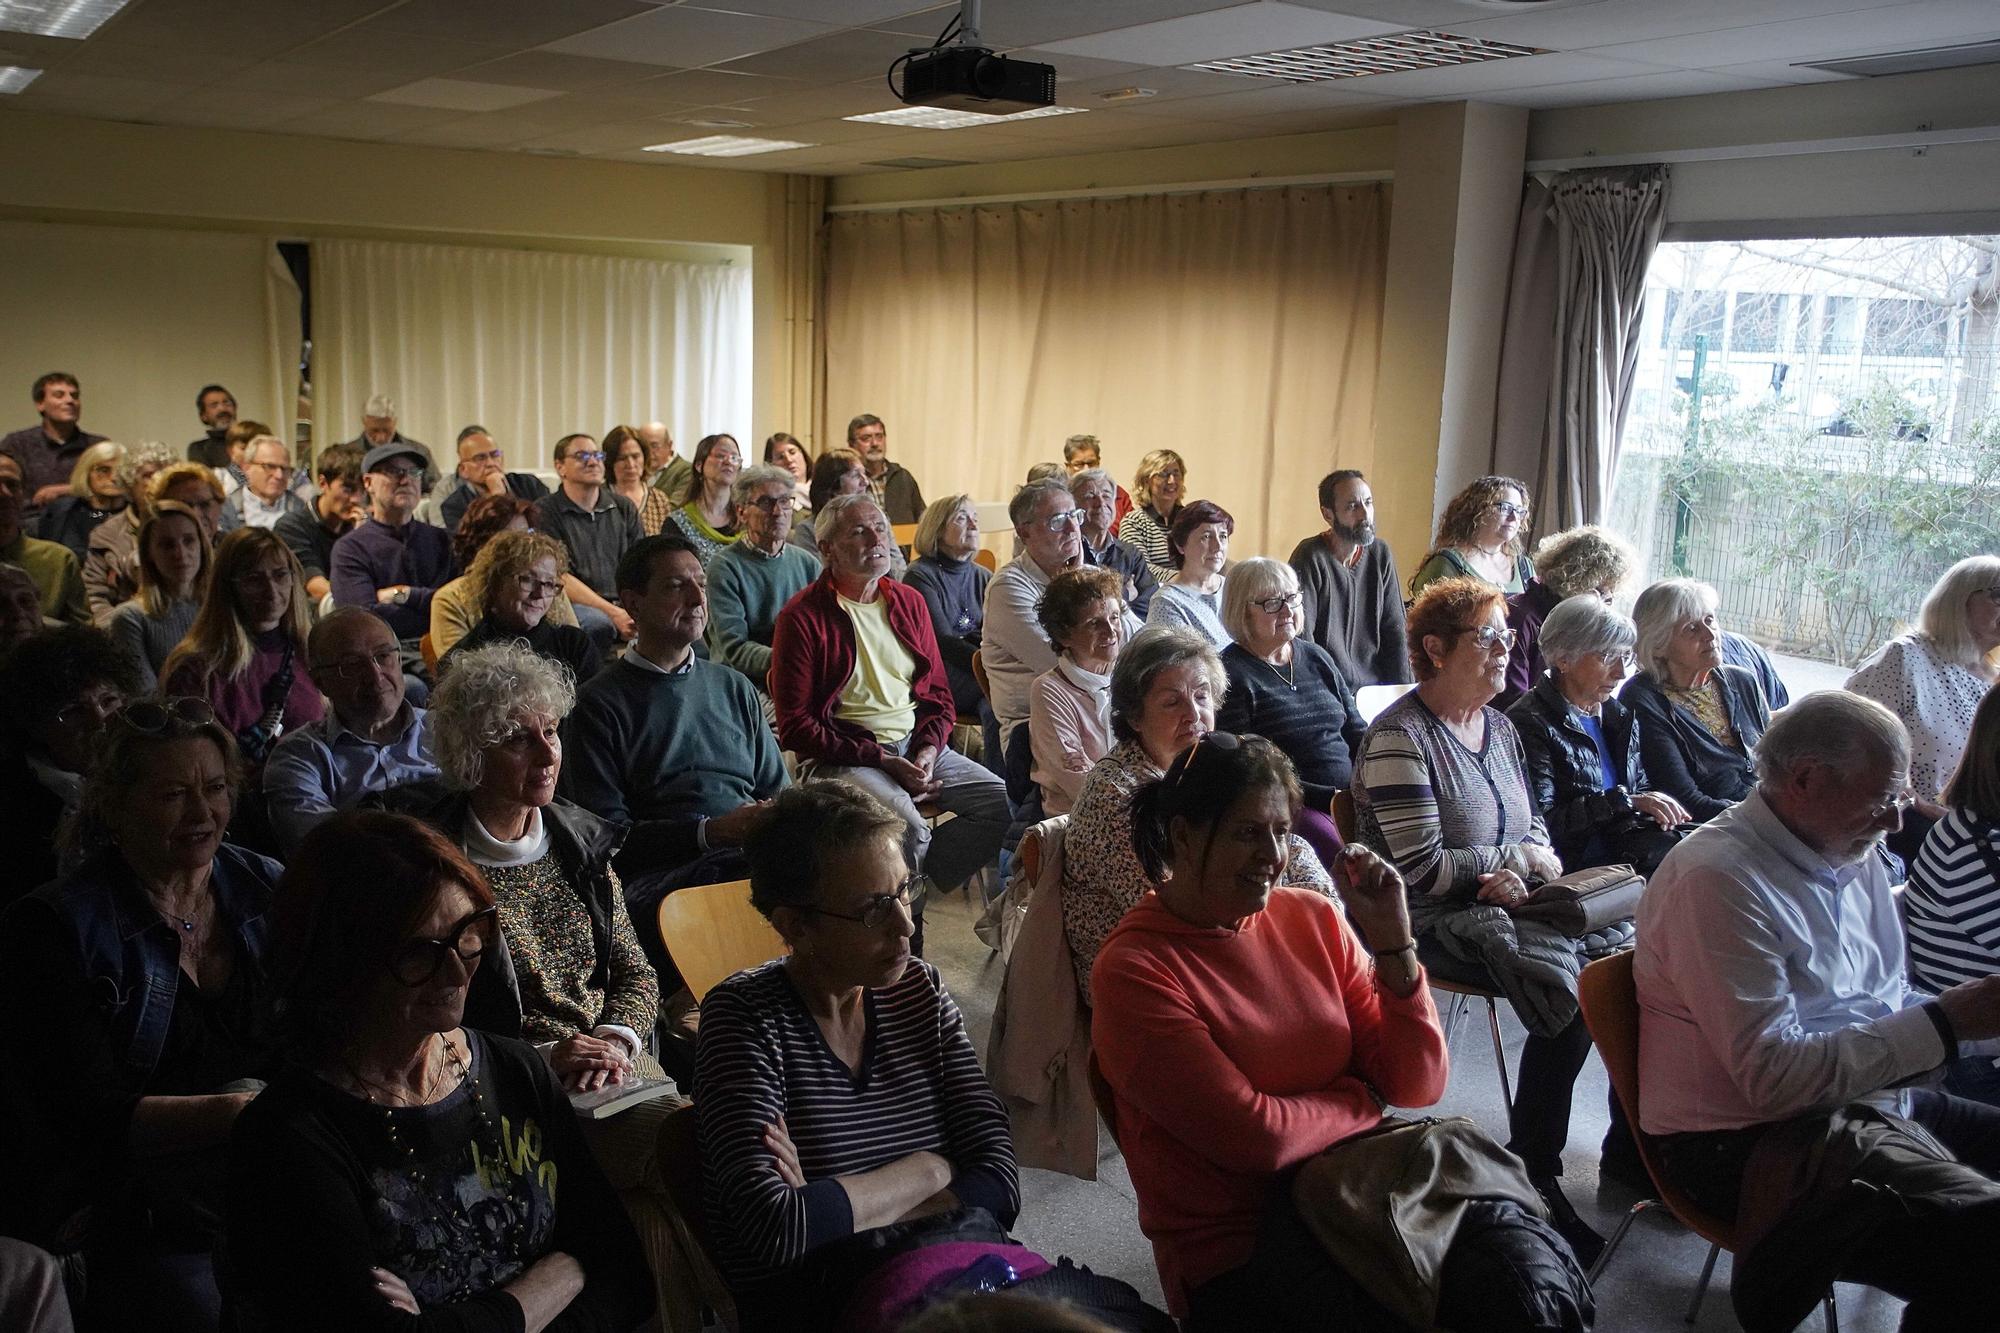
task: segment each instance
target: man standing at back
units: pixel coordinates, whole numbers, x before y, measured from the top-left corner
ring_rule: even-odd
[[[363,430],[357,438],[348,442],[365,453],[392,443],[412,451],[423,463],[420,494],[428,492],[436,483],[439,473],[433,456],[427,445],[399,434],[397,408],[393,400],[386,395],[378,393],[370,396],[363,408]]]
[[[39,423],[0,437],[0,453],[14,458],[21,471],[25,492],[22,498],[24,520],[34,520],[45,505],[70,493],[70,478],[77,459],[85,449],[105,438],[83,430],[79,425],[81,396],[79,381],[72,375],[61,371],[44,374],[33,383],[32,396],[40,417]]]
[[[468,425],[458,434],[456,484],[449,488],[439,505],[439,514],[446,531],[455,533],[469,505],[479,496],[507,494],[531,501],[540,501],[549,495],[548,488],[532,473],[506,471],[504,452],[486,429],[479,425]]]
[[[197,398],[197,413],[206,430],[204,436],[190,443],[186,450],[186,460],[200,463],[218,472],[228,467],[231,460],[226,441],[229,429],[236,421],[238,414],[237,403],[230,391],[218,384],[209,384],[200,389]]]
[[[564,588],[576,610],[579,624],[607,652],[612,639],[630,639],[634,632],[633,618],[618,606],[618,573],[623,555],[645,536],[635,506],[606,485],[606,455],[591,436],[577,432],[558,441],[553,454],[561,485],[540,504],[542,530],[562,542],[569,552],[570,570],[564,577]]]
[[[1328,529],[1299,543],[1288,560],[1300,581],[1306,634],[1332,656],[1350,687],[1409,683],[1410,677],[1402,593],[1393,557],[1386,543],[1377,536],[1372,490],[1359,470],[1345,469],[1330,473],[1319,483],[1319,507]]]
[[[888,458],[885,427],[880,417],[864,413],[852,419],[847,432],[848,445],[860,454],[867,474],[869,490],[891,525],[903,525],[919,522],[926,505],[914,474]]]

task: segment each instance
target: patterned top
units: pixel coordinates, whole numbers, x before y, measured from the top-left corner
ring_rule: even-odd
[[[1911,740],[1911,788],[1926,798],[1937,798],[1956,771],[1970,737],[1975,711],[1993,683],[1981,674],[1944,658],[1927,636],[1916,632],[1891,639],[1850,676],[1844,688],[1881,703],[1904,721]]]
[[[1091,770],[1064,831],[1062,915],[1084,1004],[1091,1004],[1090,973],[1102,944],[1122,917],[1153,885],[1140,866],[1132,841],[1131,798],[1140,787],[1163,776],[1137,741],[1120,741]],[[1290,839],[1290,858],[1280,882],[1294,887],[1311,888],[1338,901],[1331,878],[1309,845],[1295,833]]]
[[[666,492],[654,486],[643,487],[642,499],[634,502],[638,510],[643,533],[647,536],[657,535],[674,514],[675,504]]]
[[[1219,586],[1213,594],[1176,581],[1162,581],[1152,600],[1147,616],[1148,625],[1184,626],[1198,631],[1218,650],[1228,647],[1234,640],[1219,617],[1223,589]]]
[[[1686,688],[1673,686],[1662,679],[1660,685],[1662,693],[1672,702],[1686,711],[1713,737],[1722,744],[1741,750],[1742,744],[1730,723],[1726,701],[1720,679],[1711,671],[1702,685]]]
[[[1153,568],[1157,579],[1163,584],[1177,573],[1173,563],[1168,528],[1170,520],[1162,520],[1148,505],[1133,508],[1120,522],[1117,534],[1119,539],[1136,548]]]
[[[1932,828],[1912,866],[1903,905],[1908,927],[1911,983],[1932,993],[2000,972],[2000,829],[1968,809],[1955,808]]]
[[[532,1042],[559,1041],[605,1024],[627,1027],[643,1037],[654,1025],[659,1000],[658,983],[621,905],[615,912],[607,966],[601,965],[591,917],[554,851],[519,866],[484,866],[499,908],[499,919],[521,991],[522,1037]],[[623,903],[613,877],[614,903]]]
[[[1478,751],[1467,746],[1411,691],[1377,717],[1364,738],[1355,773],[1354,795],[1362,841],[1394,863],[1407,884],[1413,929],[1423,931],[1440,917],[1470,904],[1482,875],[1510,867],[1523,843],[1550,846],[1546,827],[1533,799],[1523,746],[1510,720],[1491,706],[1482,709],[1486,737]]]
[[[710,525],[691,501],[672,512],[671,520],[678,530],[695,545],[699,561],[705,570],[715,555],[724,547],[734,542],[740,533],[719,530]]]

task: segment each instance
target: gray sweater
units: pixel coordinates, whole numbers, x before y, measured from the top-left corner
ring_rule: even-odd
[[[1300,541],[1288,560],[1300,580],[1306,636],[1328,652],[1350,687],[1408,683],[1412,677],[1407,651],[1403,596],[1392,553],[1379,537],[1364,550],[1360,560],[1351,570],[1335,558],[1322,533]]]
[[[199,600],[185,599],[171,603],[160,617],[149,616],[136,598],[115,606],[104,628],[134,660],[139,670],[143,693],[150,693],[158,685],[158,674],[167,657],[186,635],[200,607]]]

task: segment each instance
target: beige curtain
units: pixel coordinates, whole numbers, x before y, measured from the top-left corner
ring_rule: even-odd
[[[17,335],[0,341],[0,425],[9,430],[36,422],[30,386],[41,373],[59,369],[76,375],[83,387],[82,423],[88,430],[128,444],[157,439],[177,451],[204,432],[195,409],[196,392],[206,383],[221,383],[233,390],[244,418],[263,421],[289,440],[296,402],[300,333],[299,292],[270,237],[229,233],[18,222],[0,222],[0,308],[14,313]]]
[[[1326,470],[1370,464],[1389,211],[1385,185],[1281,188],[840,215],[831,222],[826,320],[827,441],[841,439],[847,418],[866,410],[886,419],[892,456],[915,472],[928,499],[965,491],[981,501],[1007,500],[1034,462],[1059,459],[1068,434],[1097,434],[1108,466],[1128,488],[1143,452],[1171,446],[1188,460],[1190,496],[1214,499],[1237,519],[1234,555],[1286,554],[1299,537],[1320,527],[1313,490]]]

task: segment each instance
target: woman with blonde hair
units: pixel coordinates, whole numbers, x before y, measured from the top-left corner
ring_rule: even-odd
[[[70,476],[69,493],[50,503],[41,513],[34,536],[66,545],[81,562],[87,557],[89,535],[99,524],[128,508],[129,496],[120,481],[120,470],[128,450],[121,444],[106,440],[89,446],[78,456]]]
[[[199,463],[176,461],[170,455],[162,459],[133,494],[133,502],[118,520],[101,523],[88,537],[88,553],[83,562],[83,580],[93,620],[101,626],[108,623],[111,611],[137,593],[139,574],[137,539],[139,524],[152,505],[167,499],[182,503],[197,517],[211,545],[216,541],[226,492],[216,474]],[[141,446],[140,455],[167,452],[161,447]]]
[[[1538,646],[1540,626],[1557,604],[1587,592],[1608,603],[1615,598],[1639,567],[1638,553],[1622,537],[1600,526],[1584,525],[1549,535],[1536,546],[1533,558],[1534,572],[1522,592],[1508,598],[1507,624],[1517,635],[1508,664],[1507,684],[1495,704],[1504,710],[1535,686],[1546,666]]]
[[[925,598],[960,717],[978,715],[985,699],[972,670],[972,657],[981,645],[986,590],[991,574],[974,559],[980,545],[980,527],[972,496],[960,494],[931,501],[919,521],[913,544],[916,555],[902,579]]]
[[[601,442],[611,489],[631,502],[638,511],[644,536],[656,535],[673,514],[673,503],[665,491],[646,484],[647,453],[645,444],[634,427],[619,425],[608,431]]]
[[[139,527],[140,579],[135,596],[115,609],[106,628],[133,657],[140,670],[143,690],[149,692],[157,685],[160,669],[191,628],[200,606],[212,553],[207,535],[193,511],[177,501],[161,500]]]
[[[1922,603],[1915,628],[1889,640],[1849,676],[1844,688],[1884,704],[1904,722],[1911,740],[1910,784],[1917,805],[1905,818],[1903,830],[1888,839],[1889,846],[1907,861],[1915,857],[1930,827],[1947,813],[1940,794],[1965,755],[1977,712],[2000,672],[2000,556],[1978,555],[1958,561],[1936,581]]]
[[[1474,576],[1510,595],[1521,593],[1536,569],[1524,550],[1530,515],[1529,488],[1511,477],[1491,475],[1478,478],[1453,498],[1440,518],[1432,548],[1409,582],[1413,598],[1435,579]]]
[[[502,531],[483,546],[466,576],[473,603],[482,609],[480,620],[440,662],[440,680],[462,654],[496,643],[520,642],[541,658],[565,667],[575,685],[587,681],[601,663],[586,632],[575,625],[558,623],[550,614],[561,593],[563,576],[568,572],[567,550],[561,542],[544,534],[528,531]]]
[[[1142,456],[1132,491],[1138,504],[1119,522],[1117,536],[1140,551],[1163,584],[1177,573],[1169,536],[1185,496],[1186,465],[1181,456],[1173,449],[1156,449]]]

